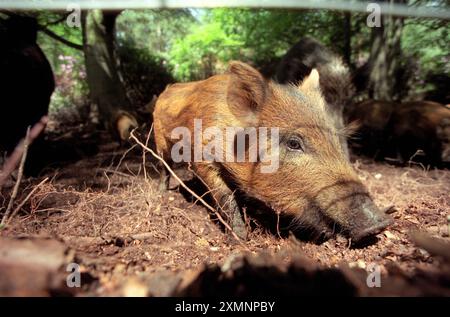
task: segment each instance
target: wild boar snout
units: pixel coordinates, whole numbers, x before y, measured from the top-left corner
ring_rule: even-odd
[[[370,236],[376,235],[392,223],[392,219],[381,211],[375,204],[370,196],[366,191],[362,184],[355,182],[351,182],[338,185],[325,189],[322,194],[318,196],[318,204],[322,206],[321,211],[329,218],[340,227],[343,233],[349,236],[352,240],[356,242]]]
[[[353,216],[353,220],[348,228],[343,228],[348,230],[349,236],[356,242],[361,240],[367,237],[375,235],[379,233],[392,223],[392,219],[388,216],[382,213],[378,207],[374,203],[370,197],[363,195],[357,195],[351,200],[356,201],[354,208],[355,212],[350,212]]]

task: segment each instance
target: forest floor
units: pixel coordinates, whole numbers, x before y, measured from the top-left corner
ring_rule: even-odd
[[[149,153],[145,158],[137,145],[130,151],[109,140],[106,134],[97,131],[95,144],[86,142],[97,149],[82,159],[50,168],[37,177],[23,180],[14,206],[25,203],[16,217],[4,228],[0,230],[0,295],[155,296],[186,295],[244,295],[321,294],[334,293],[356,295],[450,295],[450,271],[448,263],[449,224],[447,218],[450,214],[450,170],[427,170],[419,166],[399,167],[355,157],[353,165],[380,207],[395,206],[389,211],[396,222],[369,244],[354,247],[346,238],[339,236],[322,243],[299,240],[292,235],[280,237],[258,224],[250,233],[247,241],[238,242],[225,233],[205,207],[187,198],[173,178],[170,191],[158,190],[158,174]],[[81,272],[81,287],[67,288],[68,263],[77,263]],[[425,245],[432,239],[431,245],[445,247],[437,250],[417,247],[412,238],[417,231],[424,232]],[[381,273],[381,287],[367,287],[367,276],[374,271]],[[10,192],[15,182],[11,180],[3,189],[0,198],[0,207],[8,204]],[[81,128],[64,136],[80,143],[87,139]],[[185,181],[190,178],[189,172],[177,170]],[[35,190],[29,200],[24,200],[31,190]],[[47,176],[47,181],[36,187]]]

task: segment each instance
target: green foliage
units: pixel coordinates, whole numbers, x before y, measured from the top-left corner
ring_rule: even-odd
[[[251,63],[261,69],[272,67],[283,54],[303,36],[313,36],[340,55],[344,55],[345,31],[345,17],[343,12],[320,10],[279,10],[257,9],[231,9],[221,8],[208,10],[125,10],[119,16],[116,23],[116,39],[121,69],[130,95],[141,102],[160,92],[168,82],[175,80],[182,81],[202,79],[215,73],[223,71],[230,60],[237,59]],[[449,43],[450,39],[448,24],[444,21],[406,18],[402,39],[403,59],[418,66],[415,75],[424,86],[427,74],[450,73]],[[59,42],[40,32],[39,43],[46,54],[54,70],[57,83],[57,88],[51,104],[52,109],[68,106],[83,99],[88,93],[85,81],[84,59],[83,52]],[[353,13],[351,17],[351,61],[353,67],[360,65],[368,58],[371,45],[371,29],[365,26],[367,15],[362,13]],[[62,13],[36,12],[40,24],[67,40],[78,44],[82,43],[81,29],[68,27],[65,23],[52,23],[61,19]],[[443,1],[437,0],[432,5],[442,5]],[[420,0],[420,4],[430,4],[428,0]]]
[[[439,70],[443,73],[450,73],[450,54],[449,50],[450,36],[450,31],[447,24],[442,21],[410,19],[407,22],[404,28],[402,40],[402,48],[404,52],[418,59],[422,69],[426,73],[431,72],[435,72]]]
[[[116,39],[119,45],[123,43],[132,44],[137,48],[147,50],[151,55],[166,58],[172,42],[184,36],[189,32],[189,26],[196,21],[189,10],[184,10],[126,10],[121,13],[116,22]]]
[[[243,43],[238,40],[235,36],[226,34],[219,23],[214,22],[204,25],[194,25],[190,34],[183,38],[175,41],[170,52],[170,61],[175,77],[181,80],[188,80],[205,78],[210,76],[215,73],[216,68],[221,67],[223,62],[235,58],[239,55],[239,50]]]
[[[191,26],[189,35],[179,38],[174,42],[169,55],[175,77],[180,80],[189,80],[203,78],[222,70],[229,60],[237,59],[249,62],[262,67],[273,62],[281,56],[302,37],[306,35],[316,37],[339,52],[343,51],[343,34],[342,30],[343,14],[329,11],[270,10],[264,9],[215,9],[205,11],[199,22]],[[334,44],[338,42],[341,46]]]
[[[52,67],[54,73],[56,85],[49,108],[52,112],[64,107],[71,107],[75,104],[81,104],[86,101],[88,90],[85,79],[86,75],[83,52],[68,46],[50,37],[42,32],[38,32],[38,44],[44,52]],[[38,22],[41,26],[45,27],[57,35],[71,42],[78,44],[82,44],[82,34],[80,28],[70,27],[66,24],[62,14],[50,12],[39,12],[37,16]]]
[[[209,21],[217,21],[225,31],[227,35],[233,34],[240,39],[244,47],[253,52],[253,60],[269,60],[276,56],[280,56],[303,36],[307,35],[319,38],[326,44],[331,44],[341,37],[337,27],[342,21],[342,14],[328,11],[273,10],[261,9],[256,10],[242,9],[214,9],[211,12]]]

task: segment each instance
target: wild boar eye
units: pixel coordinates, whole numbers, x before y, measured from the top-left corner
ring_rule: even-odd
[[[303,151],[303,146],[301,138],[300,138],[296,136],[293,136],[289,137],[286,144],[287,144],[287,146],[290,150],[299,151]]]

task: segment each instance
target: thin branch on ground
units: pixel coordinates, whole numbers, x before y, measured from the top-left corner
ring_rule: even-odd
[[[104,169],[100,169],[105,173],[108,173],[113,174],[124,177],[135,177],[134,175],[128,174],[118,171],[105,168]]]
[[[181,186],[197,199],[209,210],[215,214],[218,219],[226,228],[226,229],[230,231],[234,238],[244,246],[245,246],[242,241],[233,230],[230,225],[226,222],[217,210],[207,203],[204,199],[199,196],[184,183],[176,174],[165,160],[144,144],[135,136],[133,132],[131,132],[130,137],[138,144],[144,149],[149,152],[164,165],[173,177],[179,182]]]
[[[7,208],[0,224],[2,227],[5,226],[8,219],[10,215],[11,211],[15,198],[17,195],[20,184],[23,176],[23,172],[27,156],[29,144],[30,142],[30,128],[28,128],[26,136],[23,143],[23,152],[22,157],[19,168],[17,180],[13,189]]]
[[[135,143],[134,145],[125,151],[119,161],[114,171],[115,172],[117,172],[121,165],[127,154],[133,150],[137,145]]]
[[[14,210],[11,214],[11,216],[5,221],[5,225],[6,227],[9,223],[15,216],[25,204],[40,187],[50,179],[47,176],[45,179],[41,181],[38,185],[36,185],[33,189],[25,198]]]
[[[280,239],[282,239],[280,231],[280,212],[276,212],[277,218],[277,222],[276,226],[277,234]]]
[[[8,178],[15,169],[17,165],[21,159],[23,155],[24,147],[24,140],[22,140],[16,147],[10,156],[5,160],[3,167],[0,171],[0,191]],[[29,132],[28,139],[28,145],[32,143],[33,140],[37,138],[44,129],[48,121],[48,117],[44,115],[41,120],[34,125]]]
[[[143,151],[142,156],[143,163],[144,177],[145,181],[147,181],[147,175],[146,162],[146,158],[145,151]],[[148,143],[153,129],[153,124],[152,124],[148,134],[147,135],[145,146],[148,147]]]

